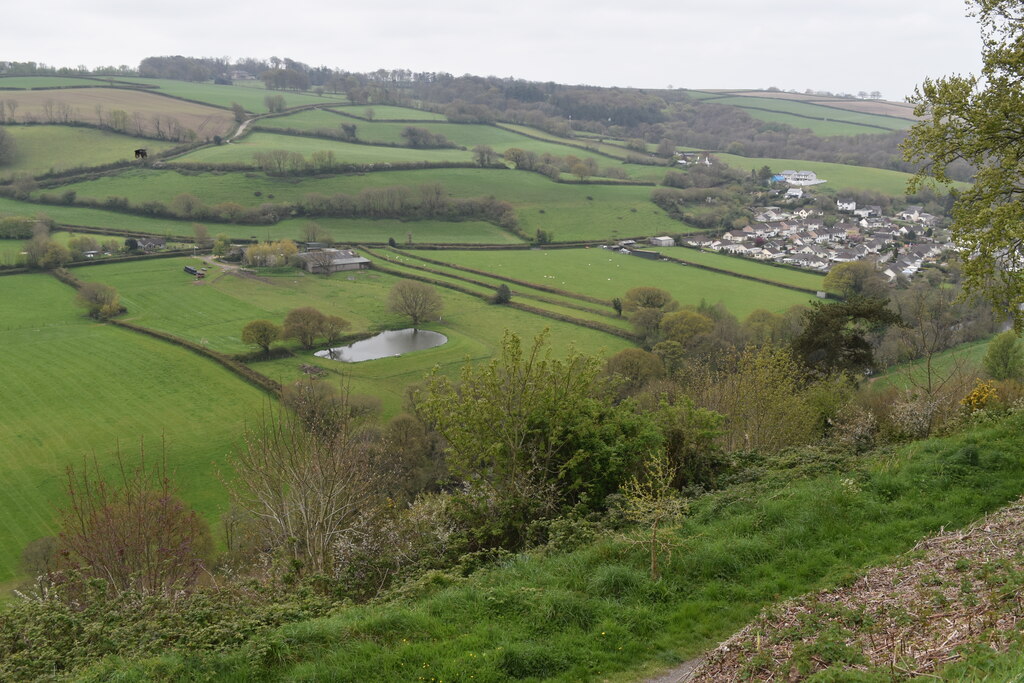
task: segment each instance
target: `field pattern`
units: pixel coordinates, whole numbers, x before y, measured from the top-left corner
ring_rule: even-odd
[[[811,297],[805,294],[709,271],[666,262],[654,261],[599,248],[579,249],[474,252],[447,250],[436,259],[468,266],[509,277],[568,290],[606,299],[623,296],[628,289],[641,286],[656,286],[667,290],[683,305],[697,305],[704,301],[710,304],[721,302],[735,315],[741,319],[754,310],[761,308],[778,313],[794,305],[807,304]]]
[[[332,104],[346,101],[345,95],[317,95],[268,90],[263,87],[262,83],[257,86],[237,85],[217,85],[209,83],[194,83],[164,79],[138,78],[123,78],[118,80],[145,86],[156,86],[159,91],[175,97],[206,103],[218,107],[229,108],[236,102],[242,105],[247,111],[260,114],[269,112],[264,100],[267,95],[280,95],[285,98],[286,106],[291,107],[319,104]]]
[[[238,434],[246,415],[257,414],[266,397],[224,369],[185,350],[154,339],[88,320],[73,303],[74,290],[45,275],[19,275],[0,278],[0,344],[6,353],[0,376],[5,391],[0,394],[0,473],[7,485],[5,496],[0,497],[0,582],[17,574],[21,547],[35,538],[54,533],[54,506],[63,501],[64,468],[94,456],[107,473],[118,442],[125,455],[137,456],[139,439],[144,437],[149,457],[158,457],[164,440],[169,465],[185,499],[212,521],[226,508],[225,492],[215,474]]]
[[[163,330],[227,353],[252,351],[240,339],[241,329],[248,321],[262,317],[280,324],[289,310],[302,306],[313,306],[328,314],[341,316],[351,323],[350,333],[405,328],[407,320],[387,310],[387,293],[398,279],[387,274],[370,271],[321,277],[291,270],[281,273],[262,273],[256,278],[226,274],[216,267],[209,271],[205,280],[196,282],[181,270],[184,264],[197,262],[188,259],[165,259],[149,261],[77,268],[74,274],[84,280],[104,282],[116,287],[129,311],[126,319],[151,328]],[[405,385],[418,382],[435,364],[454,374],[466,359],[481,360],[491,357],[507,327],[528,338],[549,327],[564,349],[564,340],[572,340],[581,351],[596,352],[603,349],[615,352],[630,345],[625,340],[600,332],[490,304],[478,298],[440,288],[445,305],[441,320],[424,325],[450,337],[447,345],[405,356],[355,364],[329,362],[302,351],[294,358],[254,364],[255,368],[285,384],[304,376],[299,366],[306,362],[326,368],[340,380],[343,375],[355,391],[380,396],[389,415],[399,412]]]
[[[126,112],[128,129],[134,131],[140,127],[148,134],[156,134],[156,119],[160,118],[165,126],[168,117],[173,117],[183,128],[193,130],[200,139],[211,138],[215,135],[224,135],[235,128],[235,122],[230,112],[205,105],[170,99],[154,93],[134,89],[106,88],[71,89],[17,92],[18,105],[14,118],[15,122],[35,121],[42,122],[50,121],[51,114],[61,120],[57,107],[66,106],[71,120],[99,124],[101,112],[105,122],[112,111],[119,110]]]
[[[20,173],[26,173],[34,176],[49,172],[80,168],[133,159],[133,150],[143,146],[151,155],[173,147],[176,143],[139,138],[103,130],[55,125],[51,126],[12,126],[0,126],[8,132],[16,145],[17,156],[13,164],[7,165],[0,169],[0,177],[8,177]],[[59,157],[55,158],[54,148],[61,150]]]

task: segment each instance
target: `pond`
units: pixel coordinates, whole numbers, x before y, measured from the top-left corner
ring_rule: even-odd
[[[318,357],[351,363],[403,355],[410,352],[432,348],[445,344],[448,340],[445,335],[431,331],[408,328],[406,329],[382,332],[370,338],[345,346],[322,350],[315,353]]]

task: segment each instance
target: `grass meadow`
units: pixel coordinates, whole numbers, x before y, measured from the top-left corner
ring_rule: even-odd
[[[0,239],[0,265],[17,265],[22,263],[23,259],[22,254],[26,240],[6,239]],[[50,234],[54,241],[66,245],[70,239],[76,236],[84,235],[87,233],[77,233],[66,231],[56,231]],[[94,238],[100,243],[113,240],[122,246],[125,238],[121,237],[90,234],[89,236]]]
[[[1017,498],[1024,489],[1024,451],[1019,436],[1024,422],[1021,413],[1003,422],[946,438],[917,442],[858,459],[851,473],[808,452],[809,460],[775,464],[758,481],[695,499],[682,521],[658,534],[674,547],[661,558],[662,579],[651,581],[641,536],[605,536],[574,550],[555,546],[513,556],[468,578],[439,572],[408,586],[393,600],[342,609],[328,617],[285,625],[239,649],[206,654],[170,653],[131,663],[116,658],[92,668],[91,680],[145,681],[157,677],[191,680],[229,675],[234,680],[383,680],[488,681],[528,680],[621,682],[643,680],[716,646],[771,604],[808,592],[850,583],[868,568],[900,560],[923,536],[959,528]],[[844,663],[844,651],[817,649],[807,655]],[[852,672],[856,680],[889,680],[890,668],[875,673]],[[853,680],[837,672],[838,666],[823,680]],[[818,626],[813,620],[806,625],[810,636]],[[977,464],[964,464],[971,452]]]
[[[268,95],[282,95],[288,107],[322,104],[344,103],[347,98],[343,95],[320,95],[266,90],[261,83],[258,87],[243,85],[217,85],[210,83],[194,83],[167,79],[131,78],[125,77],[118,80],[149,86],[157,86],[156,91],[180,98],[202,102],[218,107],[229,109],[235,101],[240,104],[248,111],[258,114],[269,112],[263,100]]]
[[[331,108],[343,113],[360,118],[371,118],[376,121],[393,120],[441,121],[447,121],[446,117],[442,114],[412,108],[389,105],[349,105]]]
[[[340,193],[357,194],[365,188],[403,185],[412,187],[439,182],[452,197],[465,198],[492,196],[510,202],[517,209],[521,228],[530,236],[538,229],[548,230],[559,241],[622,239],[627,237],[683,233],[691,230],[685,224],[674,220],[649,200],[652,188],[643,186],[555,183],[539,174],[507,170],[481,169],[438,169],[407,171],[387,171],[331,177],[277,178],[263,174],[215,173],[189,174],[168,170],[135,169],[116,175],[64,186],[64,190],[75,190],[80,197],[126,196],[135,204],[155,200],[167,201],[182,193],[194,194],[207,203],[234,202],[247,206],[255,206],[268,201],[296,201],[309,193]],[[223,232],[236,236],[263,235],[265,231],[253,232],[251,226],[211,225],[211,233]],[[45,211],[59,221],[57,207],[45,207]]]
[[[195,281],[182,271],[183,265],[198,262],[184,258],[152,260],[78,268],[73,272],[83,280],[104,282],[117,288],[128,310],[125,319],[141,325],[169,332],[229,354],[253,350],[241,342],[241,328],[251,320],[265,318],[280,324],[290,309],[311,305],[329,314],[341,316],[351,323],[350,333],[406,328],[408,320],[387,310],[388,291],[399,279],[374,270],[317,277],[295,269],[261,274],[255,278],[226,274],[214,266],[203,281]],[[630,345],[624,340],[601,332],[490,304],[476,298],[443,288],[438,290],[446,303],[441,319],[424,326],[449,336],[447,345],[406,356],[353,364],[327,361],[300,350],[294,358],[253,364],[256,369],[284,383],[303,377],[299,366],[304,363],[316,364],[351,383],[353,391],[380,396],[387,414],[399,411],[405,386],[419,381],[435,364],[454,374],[464,362],[488,359],[497,348],[506,327],[529,339],[545,328],[550,328],[556,348],[565,349],[572,342],[580,351],[614,353]]]
[[[913,122],[903,118],[891,117],[838,109],[806,102],[785,99],[750,96],[725,96],[710,100],[717,104],[730,105],[745,109],[752,117],[764,120],[776,120],[800,128],[810,128],[818,135],[852,135],[878,133],[887,130],[907,130]],[[817,122],[834,125],[834,132],[828,132],[826,127],[820,131],[813,126]],[[765,114],[778,114],[778,118],[764,118]]]
[[[628,289],[641,286],[654,286],[668,290],[683,305],[698,305],[703,300],[710,304],[721,302],[741,320],[757,308],[780,313],[794,305],[806,305],[810,299],[806,294],[761,283],[668,262],[654,261],[599,248],[575,249],[476,252],[447,250],[431,258],[479,269],[504,276],[606,299],[623,296]]]
[[[0,88],[17,90],[21,89],[83,87],[94,87],[104,85],[110,85],[111,80],[100,77],[74,77],[52,76],[0,76]],[[0,100],[9,93],[0,92]],[[10,93],[10,96],[16,96],[16,93]],[[115,80],[121,80],[118,76]]]
[[[193,233],[192,221],[149,218],[98,209],[70,206],[34,204],[0,197],[0,216],[46,216],[63,225],[103,228],[128,231],[143,232],[159,235],[177,235],[188,236]]]
[[[262,132],[254,132],[230,144],[203,148],[179,157],[180,161],[215,164],[222,163],[253,163],[253,153],[283,149],[309,157],[314,151],[332,151],[339,163],[365,164],[370,163],[406,163],[426,161],[441,162],[472,162],[472,154],[469,150],[447,149],[415,149],[404,147],[387,147],[284,135]]]
[[[111,473],[112,453],[119,445],[125,456],[137,456],[140,439],[144,439],[149,457],[158,457],[165,442],[167,461],[184,498],[212,522],[226,507],[225,491],[216,475],[247,417],[257,414],[266,400],[265,395],[214,363],[165,342],[88,320],[74,304],[74,290],[46,274],[0,276],[0,345],[5,351],[0,371],[0,476],[6,484],[6,494],[0,497],[0,582],[19,575],[18,563],[22,547],[31,540],[55,533],[55,505],[64,503],[64,469],[94,456],[105,472]]]
[[[817,291],[823,288],[824,275],[807,271],[775,266],[747,258],[712,252],[708,252],[686,247],[674,247],[660,248],[655,249],[668,256],[692,263],[711,267],[739,274],[788,285]]]
[[[177,143],[139,138],[97,129],[62,126],[15,126],[2,126],[10,135],[16,145],[17,153],[13,163],[4,166],[0,173],[0,177],[8,177],[19,174],[39,175],[43,173],[95,166],[133,158],[134,148],[145,147],[152,155],[171,148]]]
[[[845,190],[871,190],[894,196],[902,196],[905,192],[911,174],[885,169],[850,166],[836,163],[807,161],[787,159],[745,157],[728,154],[715,154],[718,159],[733,168],[745,171],[759,169],[766,165],[776,173],[786,169],[814,171],[818,177],[828,182],[813,186],[812,191],[816,192],[841,193]]]

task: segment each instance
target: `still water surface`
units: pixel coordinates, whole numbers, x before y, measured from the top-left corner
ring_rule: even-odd
[[[319,357],[346,362],[358,362],[402,355],[411,352],[440,346],[447,342],[447,337],[437,332],[409,328],[401,330],[386,331],[367,339],[356,342],[350,345],[323,350],[314,354]]]

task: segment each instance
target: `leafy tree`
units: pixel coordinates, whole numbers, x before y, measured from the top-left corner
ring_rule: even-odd
[[[283,338],[295,338],[305,349],[311,349],[315,345],[316,339],[323,334],[326,317],[323,313],[313,307],[300,307],[291,311],[286,315],[283,328]]]
[[[661,437],[649,419],[635,412],[629,404],[614,405],[600,377],[601,360],[573,352],[561,359],[553,358],[544,332],[526,349],[516,335],[506,332],[499,355],[485,366],[464,365],[457,383],[438,373],[429,376],[426,389],[416,393],[416,409],[447,441],[447,463],[452,474],[462,479],[474,494],[465,500],[480,525],[481,544],[520,545],[525,526],[533,519],[551,516],[564,507],[578,503],[595,508],[632,473],[639,458],[657,447]]]
[[[1021,345],[1018,337],[1014,331],[1010,330],[999,335],[991,342],[983,359],[983,366],[987,374],[994,380],[1021,379],[1024,375],[1024,349]]]
[[[487,145],[478,145],[473,148],[474,159],[477,164],[482,167],[485,167],[493,164],[497,157],[497,155],[491,147]]]
[[[667,314],[662,320],[660,325],[662,337],[666,340],[680,342],[684,347],[697,337],[710,333],[714,327],[714,322],[706,316],[691,310],[683,310]]]
[[[619,390],[622,395],[632,395],[644,387],[650,380],[660,378],[665,375],[665,368],[661,358],[653,353],[637,348],[627,348],[608,358],[605,364],[605,372],[620,382]]]
[[[389,293],[389,309],[393,312],[411,317],[413,327],[417,328],[421,321],[439,316],[443,306],[443,302],[435,287],[425,283],[413,280],[401,280],[393,286]]]
[[[247,118],[247,114],[243,106],[236,102],[233,102],[231,106],[235,122],[242,123]]]
[[[645,461],[643,476],[634,476],[624,484],[622,510],[627,520],[644,528],[645,534],[639,542],[647,547],[649,554],[649,569],[651,581],[660,580],[659,557],[662,553],[670,554],[672,547],[678,543],[664,536],[659,537],[659,530],[665,524],[681,516],[686,509],[686,503],[672,485],[674,471],[665,454],[657,451]]]
[[[665,312],[670,312],[678,309],[678,304],[668,291],[654,287],[644,286],[630,289],[626,293],[622,301],[624,310],[631,312],[644,308],[656,309]]]
[[[885,297],[887,292],[887,285],[885,277],[879,273],[873,263],[866,261],[854,261],[836,264],[824,278],[823,288],[828,291],[835,292],[845,297],[857,295],[875,298]]]
[[[343,332],[351,326],[350,322],[338,316],[329,315],[324,318],[322,332],[328,344],[335,344],[341,339]]]
[[[0,166],[9,164],[13,162],[17,154],[17,148],[14,139],[6,129],[0,128]]]
[[[866,335],[872,331],[879,331],[890,325],[900,324],[899,316],[887,308],[887,300],[853,297],[845,301],[832,303],[814,302],[811,309],[804,314],[804,329],[792,342],[793,351],[807,368],[825,375],[840,371],[856,377],[874,366],[873,349]]]
[[[118,292],[114,287],[98,282],[86,282],[78,290],[75,302],[86,308],[90,316],[102,320],[106,320],[122,312]]]
[[[282,337],[282,328],[271,321],[260,319],[251,321],[244,326],[242,332],[241,337],[242,343],[258,346],[262,349],[264,353],[268,353],[272,343]]]
[[[508,285],[503,283],[497,287],[492,300],[494,304],[506,304],[510,302],[512,298],[512,293]]]
[[[1024,61],[1020,48],[1024,33],[1019,0],[970,0],[971,14],[979,19],[983,41],[981,74],[925,79],[912,96],[916,115],[924,118],[913,126],[902,148],[906,160],[924,165],[909,185],[912,192],[932,179],[949,186],[952,182],[948,166],[962,160],[977,169],[971,186],[957,193],[952,213],[952,237],[963,253],[971,255],[962,262],[967,289],[986,292],[995,305],[1014,317],[1019,328],[1022,324],[1019,307],[1024,301],[1024,233],[1019,229],[1024,220],[1024,186],[1021,181],[1020,160],[1024,155],[1024,90],[1020,89],[1024,73]]]
[[[616,297],[611,300],[612,306],[618,316],[621,317],[623,309],[623,303],[621,299]]]

